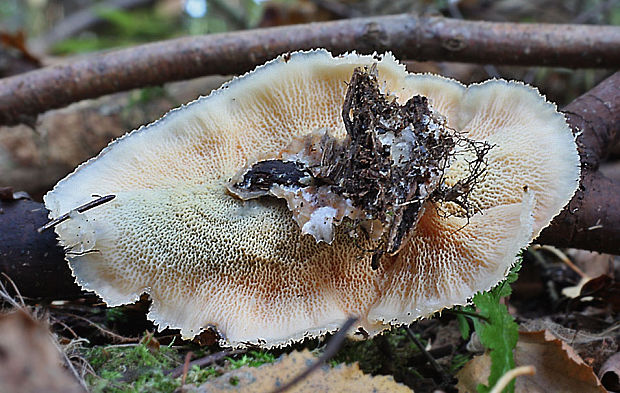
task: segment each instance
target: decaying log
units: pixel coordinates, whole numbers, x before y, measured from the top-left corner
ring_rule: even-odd
[[[598,172],[598,164],[613,143],[617,142],[620,137],[620,71],[564,108],[568,120],[575,133],[579,133],[578,141],[583,168],[580,188],[567,207],[537,239],[539,243],[593,250],[620,255],[620,185],[614,183]],[[28,200],[23,199],[14,201],[0,200],[0,271],[12,278],[24,295],[29,297],[70,298],[80,294],[80,290],[74,283],[61,249],[57,246],[54,234],[50,231],[40,234],[35,230],[47,221],[47,212],[42,204]]]
[[[620,184],[612,182],[598,171],[599,164],[607,155],[610,148],[620,140],[620,71],[616,73],[566,106],[563,110],[574,132],[579,135],[577,139],[582,163],[581,186],[564,211],[552,221],[551,225],[543,231],[537,241],[562,247],[572,247],[620,255]]]
[[[120,91],[178,80],[213,74],[243,73],[281,53],[290,51],[323,47],[337,54],[353,50],[365,53],[392,51],[399,59],[454,61],[488,64],[537,65],[572,67],[596,67],[617,68],[620,64],[620,27],[610,26],[503,23],[459,20],[439,17],[420,17],[405,14],[399,15],[269,28],[221,34],[179,38],[100,54],[91,55],[68,64],[45,68],[4,79],[0,83],[0,124],[11,125],[34,122],[38,114],[81,100]]]

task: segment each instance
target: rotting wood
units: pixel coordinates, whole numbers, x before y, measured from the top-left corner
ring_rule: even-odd
[[[323,47],[335,53],[341,53],[353,50],[363,53],[392,51],[399,59],[454,61],[494,64],[616,68],[620,66],[620,27],[607,26],[535,24],[504,23],[458,20],[440,17],[425,17],[404,14],[391,16],[364,18],[242,31],[238,32],[181,38],[132,47],[126,49],[91,55],[64,65],[49,67],[4,79],[0,83],[0,125],[33,124],[38,114],[82,100],[116,92],[201,76],[215,74],[243,73],[279,54],[290,51]]]
[[[620,185],[604,177],[598,170],[599,161],[606,156],[608,149],[620,139],[620,72],[617,72],[564,108],[569,123],[575,133],[579,133],[578,144],[583,168],[580,188],[567,207],[551,223],[534,242],[565,247],[572,247],[620,255]],[[24,199],[9,201],[0,200],[0,273],[5,273],[13,280],[24,296],[59,299],[76,297],[83,294],[76,284],[65,261],[62,249],[57,245],[54,233],[49,230],[39,234],[36,230],[47,222],[47,212],[43,204]]]

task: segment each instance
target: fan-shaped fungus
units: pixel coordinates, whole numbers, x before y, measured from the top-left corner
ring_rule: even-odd
[[[466,303],[475,292],[487,290],[502,280],[519,250],[530,242],[568,202],[577,188],[580,168],[574,138],[562,115],[534,89],[514,81],[493,80],[467,87],[455,81],[432,75],[409,74],[390,54],[379,57],[350,54],[334,57],[323,49],[280,57],[150,124],[120,138],[59,183],[44,197],[51,219],[70,212],[70,218],[55,228],[79,285],[100,295],[111,306],[133,302],[145,291],[154,300],[148,317],[161,327],[180,328],[183,335],[190,338],[208,326],[218,330],[227,344],[261,343],[266,346],[281,345],[336,329],[351,313],[359,317],[359,327],[372,335],[394,324],[407,323],[447,307]],[[376,206],[365,195],[354,195],[355,180],[374,179],[358,169],[366,148],[354,149],[344,141],[356,124],[363,129],[374,123],[374,140],[386,171],[408,170],[394,175],[380,174],[376,184],[388,184],[386,179],[404,181],[384,194],[393,198]],[[359,120],[380,112],[366,109],[362,95],[345,100],[353,73],[375,80],[370,103],[390,113],[391,126]],[[430,131],[443,152],[429,160],[416,176],[409,175],[413,164],[432,145],[419,141]],[[74,210],[95,195],[115,195],[114,199],[86,212]],[[325,163],[344,162],[353,176],[332,176]],[[301,207],[308,186],[315,186],[307,197],[316,204],[308,211]],[[385,251],[379,262],[373,260],[377,250]],[[376,196],[380,187],[365,185]]]

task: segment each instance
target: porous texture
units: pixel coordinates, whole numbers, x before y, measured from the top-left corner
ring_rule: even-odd
[[[191,337],[210,325],[222,333],[224,344],[239,346],[251,342],[273,347],[336,329],[351,313],[359,317],[359,326],[372,335],[394,323],[407,323],[452,305],[463,304],[478,291],[486,290],[502,280],[517,254],[568,202],[578,185],[579,161],[573,137],[561,114],[533,89],[519,83],[496,80],[468,87],[438,76],[409,74],[389,55],[380,58],[351,54],[335,58],[322,50],[283,56],[223,86],[214,93],[173,111],[159,121],[123,136],[59,183],[44,199],[53,219],[100,195],[115,194],[116,199],[74,217],[55,228],[63,245],[74,250],[66,255],[79,284],[97,293],[111,306],[133,302],[145,291],[154,301],[148,316],[161,327],[180,328],[184,337]],[[226,193],[226,182],[249,161],[283,149],[293,138],[326,126],[337,136],[344,137],[341,111],[347,84],[355,67],[377,63],[379,77],[402,103],[417,93],[428,98],[433,109],[447,117],[447,125],[474,139],[487,140],[496,145],[488,155],[488,172],[471,196],[483,211],[470,218],[442,214],[442,209],[427,208],[414,234],[397,255],[384,258],[376,271],[371,268],[370,254],[359,251],[370,246],[361,239],[354,241],[339,226],[331,246],[302,234],[283,201],[270,198],[242,201]],[[459,178],[466,157],[461,154],[447,172],[448,181]]]

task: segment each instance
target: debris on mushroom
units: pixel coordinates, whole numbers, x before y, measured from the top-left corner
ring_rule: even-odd
[[[148,317],[162,328],[179,328],[184,337],[192,337],[209,328],[219,332],[224,346],[280,346],[335,330],[351,315],[358,316],[357,332],[369,337],[395,324],[408,323],[450,306],[466,304],[475,293],[490,289],[504,278],[519,250],[531,242],[571,198],[578,185],[580,166],[574,138],[562,115],[534,89],[521,83],[495,80],[469,86],[434,75],[409,74],[391,55],[365,56],[352,53],[334,57],[324,49],[281,56],[204,97],[175,110],[155,122],[125,135],[57,184],[44,198],[52,220],[69,213],[69,219],[54,227],[76,280],[84,288],[95,292],[110,306],[130,303],[146,292],[153,301]],[[104,196],[106,202],[84,211],[97,195]]]
[[[436,199],[458,201],[468,215],[470,211],[463,197],[471,191],[474,181],[484,173],[484,158],[490,146],[483,142],[484,147],[473,162],[470,173],[451,188],[441,184],[444,171],[450,162],[457,143],[478,146],[476,142],[463,137],[445,128],[445,119],[430,108],[427,98],[416,94],[401,106],[394,95],[382,94],[376,67],[369,69],[355,69],[345,95],[342,114],[346,135],[343,139],[336,138],[324,128],[296,138],[273,158],[259,161],[239,171],[233,178],[228,188],[230,192],[244,200],[270,195],[285,199],[303,234],[311,234],[316,240],[331,243],[334,237],[333,227],[347,218],[353,220],[371,240],[376,241],[384,237],[384,246],[376,252],[393,255],[397,253],[406,238],[415,227],[426,206],[426,202]],[[350,235],[354,237],[359,234],[351,230]]]

